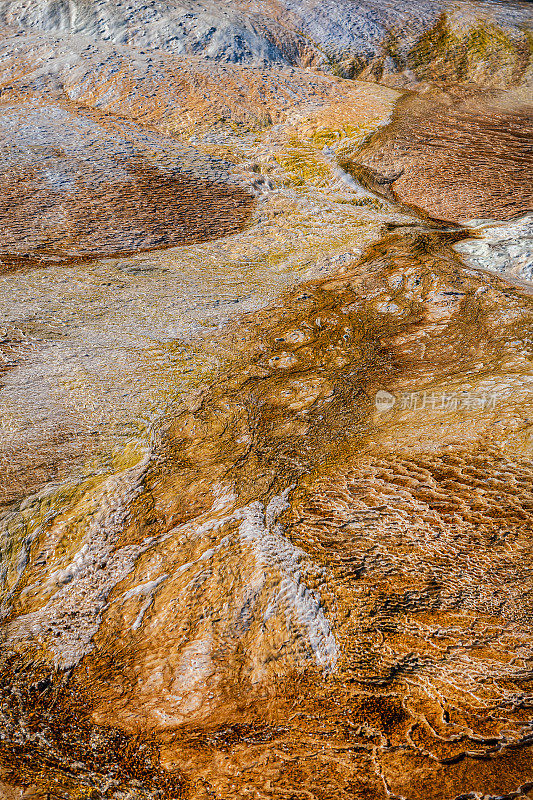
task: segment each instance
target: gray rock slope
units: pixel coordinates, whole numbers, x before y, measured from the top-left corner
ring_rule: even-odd
[[[400,49],[408,50],[420,35],[432,27],[444,11],[456,21],[458,29],[471,27],[482,21],[493,23],[522,37],[524,29],[531,26],[533,11],[531,3],[518,1],[502,2],[495,0],[400,0],[396,3],[389,0],[174,0],[98,0],[92,3],[81,0],[4,0],[0,5],[0,21],[10,29],[84,34],[94,38],[143,50],[159,49],[171,54],[198,55],[217,60],[240,63],[298,65],[322,61],[326,65],[333,60],[357,57],[367,61],[382,52],[382,44],[392,32],[398,35]]]
[[[255,63],[261,65],[299,62],[308,46],[304,38],[269,17],[259,13],[243,13],[234,3],[206,0],[187,0],[180,2],[165,0],[118,2],[103,0],[88,3],[75,0],[15,0],[0,4],[0,17],[6,26],[26,30],[85,34],[101,40],[147,50],[160,49],[175,55],[202,55],[208,58],[225,61]]]
[[[384,39],[392,32],[398,36],[400,49],[408,49],[421,34],[433,26],[444,12],[462,26],[469,27],[482,21],[491,22],[507,29],[517,31],[531,24],[533,20],[533,9],[530,4],[522,2],[500,2],[496,0],[481,0],[452,2],[445,0],[352,0],[281,0],[304,33],[330,53],[338,55],[349,53],[362,56],[372,56],[377,54]]]

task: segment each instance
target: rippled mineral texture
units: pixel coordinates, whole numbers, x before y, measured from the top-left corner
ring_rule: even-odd
[[[0,799],[7,800],[521,800],[533,799],[533,322],[532,83],[533,3],[491,0],[153,0],[0,0]]]

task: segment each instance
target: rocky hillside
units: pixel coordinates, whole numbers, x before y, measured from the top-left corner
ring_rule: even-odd
[[[443,2],[436,0],[406,0],[402,3],[342,0],[203,0],[199,2],[159,0],[146,4],[136,0],[127,3],[107,0],[91,3],[73,0],[4,0],[0,8],[0,18],[6,27],[19,32],[49,32],[89,36],[93,42],[99,40],[150,52],[158,50],[174,55],[198,55],[219,61],[260,65],[287,64],[298,66],[313,64],[346,77],[353,77],[364,72],[373,80],[400,74],[405,82],[423,78],[466,78],[480,83],[503,84],[522,80],[527,72],[531,51],[531,9],[527,2],[501,2],[494,0]]]

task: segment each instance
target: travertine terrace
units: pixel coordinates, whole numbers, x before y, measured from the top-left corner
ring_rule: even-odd
[[[0,799],[7,800],[523,800],[533,797],[533,211],[531,199],[531,4],[526,2],[242,0],[97,2],[0,1],[0,421]]]

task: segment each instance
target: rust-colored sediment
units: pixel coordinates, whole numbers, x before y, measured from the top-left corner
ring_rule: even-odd
[[[391,125],[376,134],[355,158],[356,162],[391,180],[386,184],[398,200],[424,210],[435,218],[451,221],[462,221],[478,218],[508,219],[533,209],[533,195],[531,183],[533,116],[531,107],[501,100],[497,105],[492,99],[479,99],[462,102],[431,102],[417,97],[400,103]]]
[[[133,467],[99,499],[82,497],[45,525],[31,550],[29,564],[12,598],[3,671],[8,723],[1,753],[7,782],[78,797],[93,787],[95,797],[113,796],[105,781],[110,772],[127,797],[258,798],[452,798],[478,795],[527,797],[532,785],[531,718],[533,608],[531,530],[533,510],[531,348],[532,301],[498,279],[467,274],[449,246],[457,235],[403,228],[369,250],[354,270],[287,292],[277,306],[243,320],[228,335],[235,353],[224,378],[167,417],[160,446],[145,467]],[[80,542],[80,524],[93,518],[92,543],[102,542],[102,555],[80,577],[54,578],[70,539]],[[415,408],[400,397],[421,392],[496,397],[495,404]],[[390,411],[375,411],[374,394],[382,388],[399,398]],[[33,662],[34,678],[7,655],[9,647]],[[95,609],[90,586],[99,586],[106,603]],[[87,649],[84,630],[96,621],[96,630]],[[53,661],[73,664],[66,672],[50,669]]]
[[[498,278],[467,271],[451,246],[465,234],[414,221],[394,229],[338,274],[288,290],[272,307],[243,317],[219,334],[218,347],[229,355],[214,384],[170,407],[144,456],[130,452],[112,474],[100,473],[30,498],[7,517],[4,610],[0,659],[0,797],[82,800],[241,800],[443,800],[533,797],[533,581],[533,472],[532,297]],[[527,110],[479,101],[419,108],[413,98],[401,104],[390,127],[377,134],[354,158],[381,192],[445,221],[487,216],[507,219],[530,208],[528,145],[531,123]],[[79,258],[188,243],[236,232],[247,223],[254,199],[239,187],[163,172],[135,161],[126,184],[76,185],[75,196],[28,194],[33,173],[5,183],[3,214],[13,238],[29,242],[25,254],[7,253],[4,263],[19,266],[32,259]],[[256,130],[274,120],[280,93],[289,112],[292,87],[332,97],[320,136],[349,103],[360,104],[360,89],[332,88],[316,76],[263,82],[261,70],[219,67],[217,75],[231,75],[231,98],[195,65],[187,118],[179,118],[162,102],[154,105],[127,72],[105,74],[87,86],[82,101],[113,114],[131,90],[129,116],[169,133],[210,126],[221,114]],[[59,220],[44,245],[27,221],[39,218],[44,206]],[[293,124],[304,132],[315,112],[300,110]],[[173,83],[187,95],[188,72],[182,64]],[[374,397],[381,389],[394,403],[378,411]]]
[[[150,167],[133,163],[125,165],[130,176],[129,180],[121,182],[104,182],[92,188],[79,184],[69,197],[64,191],[27,191],[36,175],[18,173],[15,177],[7,175],[0,192],[0,214],[5,230],[0,261],[4,270],[37,263],[53,263],[114,255],[199,242],[231,234],[241,230],[249,218],[254,201],[253,196],[240,187],[200,179],[184,174],[168,175]],[[43,220],[49,225],[43,242],[42,226]],[[55,224],[48,223],[47,215],[58,218]],[[16,253],[23,243],[24,252]]]

